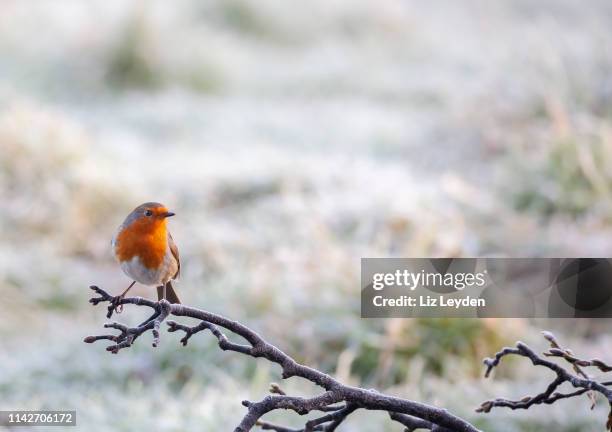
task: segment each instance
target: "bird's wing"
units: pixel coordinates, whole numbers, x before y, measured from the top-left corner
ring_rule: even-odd
[[[174,258],[176,259],[177,263],[177,270],[175,274],[173,275],[173,279],[176,279],[180,274],[180,263],[179,252],[177,247],[169,231],[168,234],[168,242],[170,250]]]

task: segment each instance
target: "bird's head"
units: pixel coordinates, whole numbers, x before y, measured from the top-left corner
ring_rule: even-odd
[[[166,218],[176,215],[170,211],[162,204],[154,202],[147,202],[137,207],[129,214],[124,223],[126,227],[138,228],[142,230],[153,230],[166,227]]]

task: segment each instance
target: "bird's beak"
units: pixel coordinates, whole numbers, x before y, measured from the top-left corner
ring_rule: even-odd
[[[162,217],[163,216],[165,218],[170,217],[175,215],[175,213],[173,212],[168,212],[170,211],[163,213]]]

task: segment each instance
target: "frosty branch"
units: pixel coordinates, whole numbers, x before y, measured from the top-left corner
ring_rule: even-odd
[[[154,348],[160,343],[159,327],[165,320],[169,332],[184,332],[181,342],[185,346],[195,334],[207,330],[215,337],[221,350],[235,352],[256,358],[264,358],[280,366],[283,379],[297,377],[308,380],[322,388],[322,392],[314,397],[289,396],[276,384],[271,385],[270,394],[259,401],[242,401],[247,410],[234,432],[248,432],[255,426],[278,432],[333,431],[358,409],[386,411],[391,419],[404,425],[407,431],[422,429],[434,432],[479,432],[474,426],[444,409],[384,394],[372,389],[366,389],[345,385],[325,373],[299,363],[279,349],[266,341],[257,333],[239,322],[202,310],[179,304],[171,304],[164,300],[157,302],[138,297],[121,298],[112,296],[100,288],[92,286],[92,290],[98,295],[89,301],[94,305],[108,301],[107,318],[111,318],[114,310],[119,306],[128,304],[152,308],[154,312],[150,318],[139,326],[131,328],[115,322],[106,324],[105,328],[117,330],[119,334],[109,334],[87,337],[83,340],[89,344],[103,339],[112,342],[105,350],[115,354],[121,350],[129,347],[141,336],[148,331],[152,332]],[[306,420],[303,428],[293,429],[270,423],[262,419],[267,414],[276,410],[290,410],[301,415],[319,413],[313,418]],[[191,318],[199,321],[196,325],[190,326],[166,319],[170,316]],[[242,337],[247,343],[232,342],[223,331]]]
[[[534,396],[526,396],[518,400],[512,400],[500,398],[483,402],[476,411],[487,413],[494,407],[505,407],[513,410],[520,409],[526,409],[539,404],[553,404],[559,400],[571,398],[586,394],[591,402],[591,410],[596,404],[596,394],[602,395],[610,405],[611,409],[606,425],[607,430],[612,430],[612,390],[608,387],[612,385],[612,381],[599,381],[591,378],[586,372],[586,368],[595,368],[604,373],[612,371],[612,366],[597,358],[588,360],[577,357],[570,349],[562,347],[552,333],[543,331],[543,335],[550,345],[549,350],[539,355],[524,343],[518,341],[515,348],[505,347],[493,357],[484,359],[484,363],[486,367],[485,377],[489,377],[493,369],[498,366],[504,357],[514,355],[528,358],[533,364],[551,370],[556,376],[544,391]],[[545,357],[561,359],[570,365],[573,373],[556,363],[546,359]],[[563,393],[557,390],[563,383],[569,383],[575,390],[567,393]]]

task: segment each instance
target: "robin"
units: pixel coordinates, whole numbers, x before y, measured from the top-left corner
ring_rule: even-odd
[[[179,251],[167,227],[167,218],[175,215],[163,205],[155,202],[147,202],[135,208],[127,217],[121,225],[111,242],[114,254],[125,274],[134,280],[118,298],[118,300],[123,298],[136,282],[146,285],[157,287],[158,300],[165,299],[173,303],[181,303],[170,281],[179,277],[180,269]],[[119,313],[122,308],[118,308]]]

